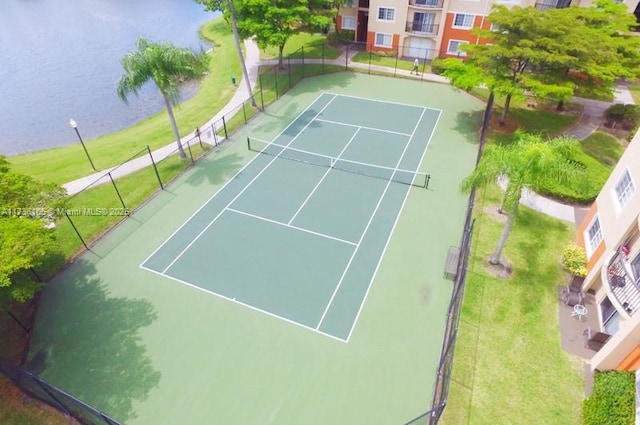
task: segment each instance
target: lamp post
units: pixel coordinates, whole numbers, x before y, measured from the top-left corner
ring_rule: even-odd
[[[75,120],[71,119],[69,121],[69,125],[74,129],[81,144],[90,163],[93,170],[97,171],[87,149],[79,132],[77,127],[77,123]]]

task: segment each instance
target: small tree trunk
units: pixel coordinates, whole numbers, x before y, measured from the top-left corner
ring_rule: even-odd
[[[499,126],[504,126],[509,109],[512,96],[513,95],[509,94],[506,97],[503,111],[500,118],[499,122]]]
[[[489,264],[495,265],[500,264],[501,253],[503,249],[508,237],[511,230],[512,224],[512,213],[508,213],[506,223],[502,233],[495,250],[494,251],[489,260]]]
[[[562,100],[558,102],[556,108],[557,111],[563,111],[564,109],[564,100],[563,102]]]
[[[278,61],[278,66],[279,68],[283,68],[283,56],[284,44],[283,44],[279,46]]]
[[[183,159],[186,158],[186,154],[182,146],[177,126],[171,103],[168,97],[163,94],[163,96],[173,131],[176,138],[176,142],[178,147],[180,157]]]
[[[244,79],[251,99],[251,105],[255,107],[256,105],[255,99],[252,91],[251,84],[245,62],[244,57],[241,46],[240,39],[237,26],[237,21],[233,4],[232,0],[228,0],[228,5],[231,17],[232,29],[234,35],[234,39],[238,55],[241,63],[243,74]]]

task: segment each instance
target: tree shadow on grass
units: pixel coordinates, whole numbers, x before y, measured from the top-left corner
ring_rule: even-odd
[[[154,369],[139,332],[141,328],[149,326],[156,317],[153,307],[148,301],[121,297],[110,297],[105,284],[97,277],[94,265],[82,258],[54,282],[49,285],[42,295],[26,368],[72,395],[121,421],[129,420],[136,417],[133,404],[147,398],[149,391],[158,385],[161,374]]]

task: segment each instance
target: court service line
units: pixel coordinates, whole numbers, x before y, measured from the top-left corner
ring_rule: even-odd
[[[400,135],[408,137],[411,135],[407,133],[397,132],[395,131],[363,126],[335,121],[331,120],[323,119],[316,119],[315,121],[328,123],[332,124],[345,126],[352,127],[386,133]]]
[[[204,207],[208,205],[210,201],[228,185],[249,166],[261,156],[257,155],[239,170],[218,190],[210,197],[192,214],[188,217],[182,225],[181,225],[173,232],[139,265],[141,267],[162,248],[185,226],[190,222],[193,217],[201,211]],[[276,140],[279,137],[312,107],[325,93],[322,93],[302,111],[276,136]]]
[[[212,220],[176,257],[163,271],[163,273],[167,271],[204,233],[222,215],[226,209],[228,207],[240,197],[271,165],[274,162],[279,158],[279,154],[272,158],[263,169],[251,180],[244,187]],[[335,98],[335,95],[302,129],[301,131],[296,134],[286,146],[288,146],[294,142],[314,120],[319,115],[330,105]]]
[[[376,205],[358,242],[358,245],[354,251],[345,269],[342,274],[336,287],[329,301],[317,326],[317,330],[321,327],[322,323],[334,300],[336,295],[342,284],[361,245],[362,241],[366,235],[371,224],[376,215],[383,200],[393,180],[389,180]],[[423,109],[421,113],[420,117],[415,125],[408,143],[405,146],[396,164],[396,170],[402,161],[420,123],[427,109]]]
[[[357,99],[371,101],[371,102],[386,103],[404,106],[431,110],[438,111],[442,112],[442,110],[437,108],[433,108],[424,106],[405,103],[380,99],[373,99],[359,96],[342,94],[330,92],[324,92],[324,93],[342,97],[352,98]]]
[[[223,295],[213,291],[203,288],[167,274],[143,266],[139,266],[143,269],[156,274],[175,281],[187,286],[204,292],[208,294],[213,295],[230,302],[235,303],[249,309],[286,322],[311,331],[340,342],[345,343],[347,342],[343,339],[338,337],[313,328],[309,326],[275,314],[251,305]]]
[[[268,222],[285,227],[291,228],[296,230],[332,240],[353,246],[357,246],[357,244],[349,241],[328,235],[317,232],[297,226],[260,216],[250,213],[238,210],[233,208],[227,207],[225,210],[250,217]]]
[[[376,276],[380,267],[385,254],[401,215],[409,196],[410,190],[407,190],[405,197],[390,232],[373,274],[359,308],[348,335],[347,338],[347,342],[349,341],[354,330],[357,322],[365,304]],[[440,111],[437,118],[422,154],[422,156],[418,166],[418,171],[421,167],[423,161],[432,139],[436,128],[442,115],[442,111]]]
[[[326,171],[322,177],[317,183],[311,192],[297,210],[293,216],[289,221],[288,224],[292,223],[298,215],[318,188],[328,175],[332,169],[330,166]],[[350,145],[360,131],[360,128],[357,129],[347,143],[335,158],[336,163]]]

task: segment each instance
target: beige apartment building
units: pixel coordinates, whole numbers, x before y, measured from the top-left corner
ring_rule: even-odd
[[[354,41],[366,43],[366,51],[381,51],[398,52],[400,56],[428,60],[438,57],[458,56],[465,54],[459,48],[462,44],[483,42],[470,31],[474,28],[490,29],[491,25],[487,17],[494,5],[536,7],[540,9],[559,8],[574,6],[592,6],[594,0],[347,0],[339,10],[336,22],[336,29],[354,30]],[[623,0],[632,14],[637,8],[639,0]]]
[[[600,332],[603,337],[594,349],[598,352],[591,358],[589,363],[591,370],[637,370],[640,366],[640,131],[638,131],[615,168],[586,216],[577,229],[577,242],[585,247],[588,261],[587,265],[588,273],[584,281],[582,291],[587,291],[595,296],[595,304],[589,307],[589,315],[597,315],[597,328],[594,332]]]

